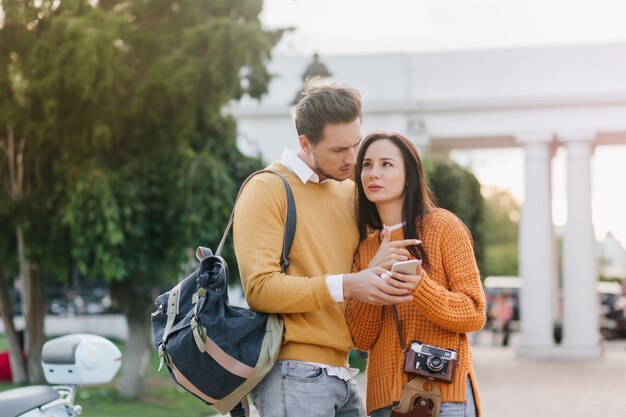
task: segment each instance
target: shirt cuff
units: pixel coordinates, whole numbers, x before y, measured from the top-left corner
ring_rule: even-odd
[[[326,283],[331,295],[335,301],[340,302],[344,302],[343,287],[343,274],[336,275],[330,275],[326,277]]]

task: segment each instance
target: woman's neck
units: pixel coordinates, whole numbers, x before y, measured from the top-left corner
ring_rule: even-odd
[[[391,203],[379,204],[376,205],[379,216],[383,225],[392,226],[403,222],[402,213],[402,205],[395,202]]]

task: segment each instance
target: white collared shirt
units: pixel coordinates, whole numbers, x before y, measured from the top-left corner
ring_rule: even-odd
[[[303,160],[298,156],[298,149],[284,149],[281,158],[280,163],[285,166],[297,175],[304,184],[308,182],[318,183],[322,183],[333,180],[327,179],[320,181],[319,175]]]

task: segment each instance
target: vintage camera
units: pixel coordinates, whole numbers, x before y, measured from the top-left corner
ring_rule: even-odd
[[[414,373],[429,378],[448,383],[452,383],[458,360],[458,355],[456,351],[423,344],[417,341],[413,341],[407,353],[404,370],[407,372]]]

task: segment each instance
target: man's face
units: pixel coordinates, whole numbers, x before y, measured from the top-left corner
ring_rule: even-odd
[[[356,157],[362,137],[361,130],[361,120],[358,118],[352,122],[336,124],[327,124],[324,129],[322,137],[316,145],[312,145],[305,136],[300,136],[301,146],[307,159],[307,163],[318,175],[321,181],[328,178],[340,181],[350,178],[353,173],[356,161]]]

